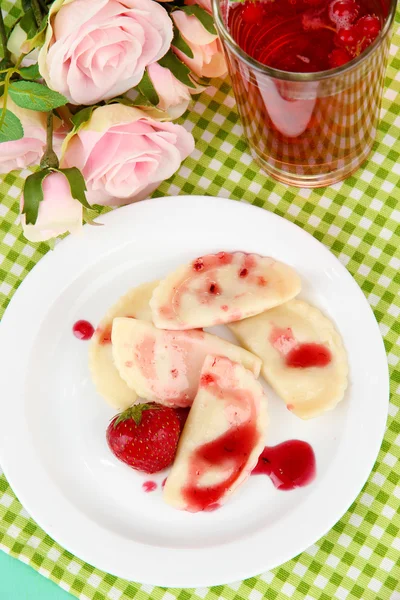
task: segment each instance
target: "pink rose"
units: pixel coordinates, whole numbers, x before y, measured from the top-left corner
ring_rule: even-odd
[[[26,218],[24,214],[21,214],[21,223],[26,239],[33,242],[38,242],[50,239],[66,232],[76,233],[82,228],[82,205],[71,196],[70,186],[66,176],[58,172],[53,172],[44,179],[42,186],[44,198],[39,205],[38,217],[35,224],[26,224]],[[24,205],[24,199],[22,194],[21,201],[21,213]]]
[[[88,105],[120,95],[139,83],[147,66],[160,59],[169,49],[173,35],[172,21],[164,8],[152,0],[56,0],[51,6],[45,42],[39,53],[39,70],[49,87],[65,95],[71,103]]]
[[[191,98],[189,88],[178,80],[169,69],[162,67],[158,63],[154,63],[147,68],[148,74],[159,97],[159,103],[157,107],[162,110],[168,112],[171,119],[175,119],[182,115],[187,108]]]
[[[19,118],[24,130],[24,137],[18,140],[5,142],[0,143],[0,174],[7,173],[15,169],[21,169],[40,162],[46,143],[46,117],[45,113],[35,111],[21,108],[14,104],[8,96],[7,104],[7,108]],[[0,112],[3,105],[3,98],[0,98]]]
[[[174,51],[181,60],[195,73],[199,76],[212,77],[219,77],[225,74],[227,70],[226,64],[221,43],[217,35],[207,31],[197,17],[178,10],[172,13],[172,17],[182,36],[193,52],[194,58],[191,59],[175,47]]]
[[[89,203],[116,206],[123,205],[148,196],[164,180],[170,177],[179,167],[181,163],[194,149],[193,137],[181,126],[167,122],[160,122],[153,119],[148,114],[140,109],[119,104],[111,104],[94,109],[90,120],[76,133],[67,137],[63,150],[62,167],[77,166],[82,172],[87,184],[87,199]]]
[[[194,4],[198,5],[205,10],[210,14],[212,14],[212,1],[210,0],[185,0],[185,4],[188,5],[194,5]]]

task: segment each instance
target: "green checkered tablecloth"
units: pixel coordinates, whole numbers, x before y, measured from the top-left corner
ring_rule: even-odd
[[[241,137],[241,128],[228,82],[218,82],[199,97],[193,109],[182,121],[195,137],[197,149],[184,163],[176,175],[162,184],[155,195],[204,194],[223,196],[246,201],[274,212],[303,227],[334,252],[360,285],[373,309],[385,341],[391,375],[390,413],[386,433],[378,459],[367,483],[349,510],[327,535],[299,556],[278,568],[242,582],[205,589],[164,589],[125,581],[100,571],[76,558],[53,541],[34,521],[17,500],[0,469],[0,549],[28,564],[82,600],[125,600],[129,599],[184,600],[259,600],[263,597],[269,600],[292,598],[296,600],[400,600],[400,273],[400,15],[399,11],[390,56],[378,137],[368,163],[352,177],[327,189],[313,190],[289,188],[270,179],[260,173]],[[0,179],[0,317],[7,306],[14,292],[26,275],[50,248],[44,243],[36,245],[26,242],[18,225],[18,199],[26,173],[14,172]],[[9,26],[18,15],[18,9],[6,0],[1,1]]]

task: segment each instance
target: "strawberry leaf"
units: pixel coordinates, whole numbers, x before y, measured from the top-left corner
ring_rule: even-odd
[[[143,404],[137,404],[130,407],[121,413],[120,414],[115,421],[113,427],[114,429],[121,423],[132,418],[138,427],[141,422],[143,412],[147,410],[156,410],[160,408],[157,404],[149,404],[145,403]]]

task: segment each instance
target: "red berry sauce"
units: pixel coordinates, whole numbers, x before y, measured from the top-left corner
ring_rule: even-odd
[[[228,24],[232,36],[242,49],[252,57],[264,64],[277,69],[299,73],[306,72],[316,72],[341,66],[364,51],[375,39],[379,34],[383,24],[385,9],[379,0],[248,0],[235,3],[229,13]],[[347,52],[339,54],[333,51],[337,48],[343,49]]]
[[[75,337],[81,340],[85,341],[90,340],[94,333],[94,328],[91,323],[85,320],[78,320],[73,326],[72,330]]]
[[[331,352],[326,346],[315,343],[303,343],[293,348],[286,356],[285,360],[287,366],[295,368],[325,367],[331,362],[332,358]]]
[[[255,468],[252,473],[253,475],[264,474],[269,476],[274,486],[280,490],[290,490],[308,485],[314,480],[316,473],[316,463],[314,451],[308,443],[300,440],[290,440],[273,447],[266,447],[262,453]]]
[[[225,252],[220,252],[216,254],[205,255],[197,259],[192,263],[192,267],[194,271],[198,272],[207,271],[217,268],[221,266],[230,264],[233,259],[233,254]]]
[[[111,342],[112,325],[110,325],[101,330],[97,330],[100,335],[99,339],[99,343],[102,345],[110,344]]]
[[[145,481],[142,486],[143,490],[147,493],[155,491],[157,488],[157,483],[153,481]]]
[[[238,478],[242,472],[249,455],[257,441],[259,435],[253,420],[229,429],[225,434],[198,448],[192,460],[190,482],[183,490],[183,494],[190,508],[194,511],[213,510],[217,508],[219,500]],[[231,472],[230,476],[219,484],[211,487],[196,485],[199,474],[205,473],[209,469],[216,466],[224,468]]]
[[[285,328],[274,326],[269,336],[269,340],[272,345],[282,356],[287,366],[295,368],[325,367],[332,361],[332,355],[328,347],[317,343],[298,343],[294,336],[291,328]]]

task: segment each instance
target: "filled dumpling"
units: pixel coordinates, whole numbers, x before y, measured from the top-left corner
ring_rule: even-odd
[[[298,416],[305,419],[318,416],[327,410],[334,408],[343,397],[347,386],[348,365],[346,353],[341,337],[330,320],[317,309],[306,302],[296,299],[256,316],[228,326],[242,345],[260,357],[263,361],[262,374],[286,404],[288,409]]]
[[[249,352],[214,335],[197,330],[181,331],[177,332],[157,329],[150,323],[134,319],[118,318],[113,321],[112,338],[112,346],[114,361],[120,375],[127,385],[134,390],[141,398],[172,406],[190,406],[196,394],[202,366],[206,355],[211,353],[226,356],[250,369],[255,375],[259,375],[261,364],[260,359]]]
[[[207,356],[201,373],[199,389],[185,425],[171,472],[167,479],[164,490],[164,500],[175,508],[192,512],[215,509],[224,503],[229,497],[250,475],[264,447],[268,421],[267,410],[267,400],[262,387],[253,374],[242,366],[224,357]]]
[[[179,268],[164,279],[155,290],[150,303],[155,327],[173,330],[182,330],[203,327],[232,322],[255,315],[290,300],[299,293],[301,286],[300,278],[292,268],[285,264],[268,257],[264,257],[254,254],[220,252],[198,258],[191,263]]]
[[[149,305],[150,298],[158,282],[156,281],[141,285],[131,290],[119,299],[115,305],[110,308],[95,330],[89,349],[89,365],[93,381],[99,394],[114,408],[122,410],[132,405],[138,399],[135,391],[127,386],[125,382],[120,376],[114,364],[111,345],[111,333],[113,318],[118,317],[128,317],[151,321],[151,311]]]

